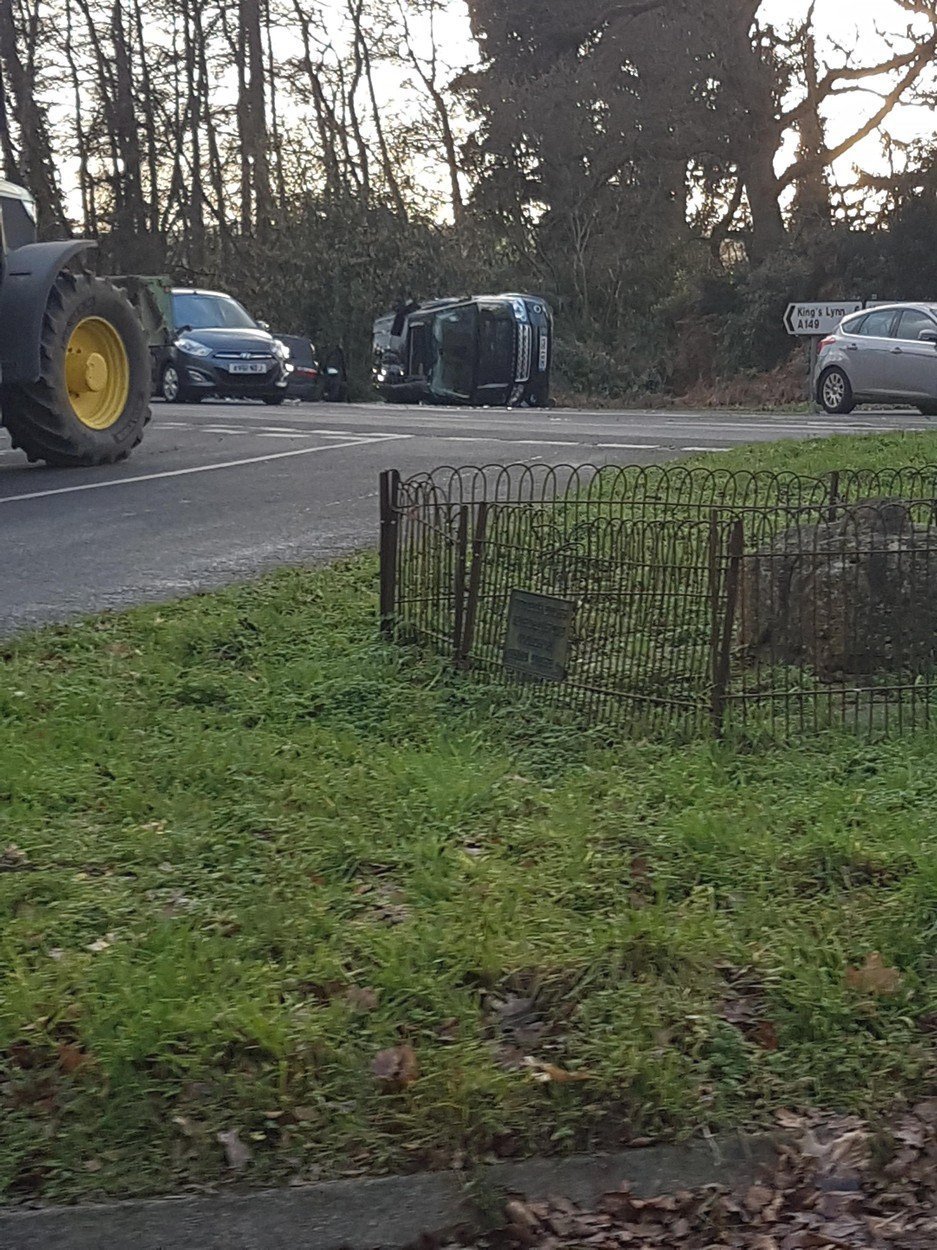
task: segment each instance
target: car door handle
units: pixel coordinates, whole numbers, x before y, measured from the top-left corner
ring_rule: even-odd
[[[849,343],[845,345],[845,350],[853,352],[858,351],[858,345],[856,344]]]

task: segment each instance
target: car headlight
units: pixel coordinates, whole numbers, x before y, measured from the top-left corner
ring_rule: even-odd
[[[272,346],[273,355],[282,361],[289,359],[290,355],[290,350],[288,346],[278,339],[274,339]]]
[[[190,355],[197,357],[205,357],[212,354],[212,348],[204,344],[184,336],[177,339],[174,345],[176,349]]]

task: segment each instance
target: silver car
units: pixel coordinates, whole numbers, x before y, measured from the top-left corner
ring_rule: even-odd
[[[860,403],[901,403],[916,406],[924,415],[937,416],[937,303],[903,303],[872,308],[846,317],[835,332],[821,342],[814,382],[816,397],[827,413],[848,414]]]

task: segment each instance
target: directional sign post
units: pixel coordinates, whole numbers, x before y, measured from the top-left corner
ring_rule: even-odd
[[[788,306],[784,320],[786,329],[790,335],[800,337],[823,337],[833,332],[845,316],[862,310],[864,306],[862,301],[829,301],[809,303],[792,303]]]
[[[816,399],[813,390],[813,377],[815,370],[820,339],[836,330],[844,316],[863,310],[863,301],[825,301],[819,302],[790,303],[783,319],[788,335],[808,339],[808,368],[807,391],[808,401],[815,409]]]

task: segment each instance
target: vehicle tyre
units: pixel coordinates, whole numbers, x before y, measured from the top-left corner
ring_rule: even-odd
[[[278,406],[283,404],[286,398],[285,391],[284,393],[273,395],[263,397],[263,401],[266,405],[273,406]]]
[[[826,412],[832,415],[845,415],[850,413],[857,407],[849,378],[842,369],[834,366],[822,373],[818,387],[818,397]]]
[[[923,415],[929,417],[937,417],[937,402],[930,403],[923,403],[918,405],[918,411]]]
[[[148,346],[138,318],[122,292],[99,278],[62,271],[49,294],[41,331],[41,377],[34,383],[5,383],[0,388],[3,422],[14,446],[23,450],[31,462],[42,460],[55,467],[89,466],[122,461],[141,440],[150,415],[151,366]]]

